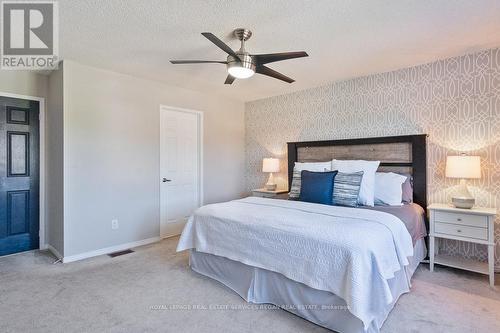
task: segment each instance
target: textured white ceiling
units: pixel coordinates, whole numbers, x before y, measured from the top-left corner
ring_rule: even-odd
[[[165,82],[169,84],[248,101],[322,85],[328,82],[407,67],[493,47],[500,46],[500,0],[486,0],[305,0],[209,0],[135,0],[60,0],[60,45],[62,57],[98,67]],[[295,79],[295,83],[289,84],[267,77],[258,75],[246,80],[238,80],[231,86],[223,84],[227,73],[224,65],[217,64],[197,65],[171,65],[169,59],[194,59],[225,60],[225,54],[199,33],[206,31],[212,32],[236,50],[240,44],[232,35],[232,30],[238,27],[250,28],[254,34],[245,47],[252,53],[265,53],[306,50],[310,57],[269,64],[269,66]]]

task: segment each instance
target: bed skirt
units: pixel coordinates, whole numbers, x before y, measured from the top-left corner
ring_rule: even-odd
[[[344,300],[330,292],[314,289],[303,284],[287,278],[279,273],[251,266],[219,256],[190,250],[190,265],[193,270],[201,274],[217,280],[233,290],[248,302],[260,304],[273,304],[316,324],[338,332],[355,333],[360,332],[379,332],[381,327],[400,296],[407,291],[406,276],[402,270],[395,273],[395,277],[388,282],[394,299],[393,303],[387,305],[386,309],[373,320],[367,330],[364,329],[362,321],[350,313]],[[414,255],[410,260],[410,264],[405,268],[411,277],[419,264],[426,257],[425,239],[420,239],[414,246]]]

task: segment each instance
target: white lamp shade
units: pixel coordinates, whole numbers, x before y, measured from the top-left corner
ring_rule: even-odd
[[[480,156],[471,156],[462,155],[458,156],[447,156],[446,167],[446,172],[445,170],[446,177],[453,178],[463,178],[461,179],[470,178],[481,178],[480,160]]]
[[[271,172],[271,173],[275,172],[279,172],[279,159],[275,158],[264,158],[263,161],[262,168],[262,172]]]

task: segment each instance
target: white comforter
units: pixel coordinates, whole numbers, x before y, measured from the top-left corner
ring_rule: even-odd
[[[349,307],[350,312],[361,320],[366,328],[394,300],[387,280],[409,263],[407,258],[413,255],[412,239],[403,222],[393,215],[379,211],[314,204],[292,201],[250,197],[244,199],[204,206],[197,210],[185,226],[176,251],[191,249],[224,257],[250,265],[280,273],[289,278],[313,288],[331,292],[344,299]]]

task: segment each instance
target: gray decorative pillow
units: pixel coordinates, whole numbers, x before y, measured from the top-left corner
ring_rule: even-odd
[[[361,185],[363,175],[363,171],[352,173],[343,173],[339,172],[336,176],[334,181],[333,200],[333,205],[346,206],[353,207],[357,207],[358,197]]]
[[[401,174],[407,177],[406,181],[402,184],[402,202],[405,203],[412,203],[413,201],[413,179],[412,175],[408,174]]]
[[[301,186],[301,171],[297,170],[294,169],[292,177],[292,182],[289,193],[289,199],[296,200],[298,200],[300,196]]]

